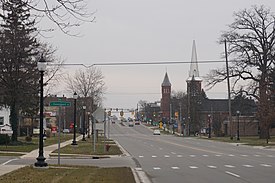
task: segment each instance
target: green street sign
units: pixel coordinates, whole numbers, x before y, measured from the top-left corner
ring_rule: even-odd
[[[67,107],[71,106],[71,102],[59,101],[52,101],[54,102],[50,102],[50,106],[58,106]]]

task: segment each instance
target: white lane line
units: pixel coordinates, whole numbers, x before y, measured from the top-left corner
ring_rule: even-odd
[[[250,168],[254,167],[255,166],[249,165],[242,165],[245,167]]]
[[[11,159],[1,164],[1,165],[5,165],[15,160],[17,160],[17,158],[13,159]]]
[[[140,155],[139,158],[143,158],[145,156]]]
[[[236,166],[230,165],[224,165],[225,167],[230,168],[234,168]]]
[[[272,165],[266,164],[260,164],[261,166],[266,167],[272,167]]]
[[[208,155],[207,155],[203,155],[201,156],[208,157]]]
[[[153,167],[154,170],[160,170],[162,168],[158,167]]]
[[[196,155],[190,155],[190,157],[196,157]]]
[[[209,165],[207,165],[207,167],[215,169],[216,167],[217,169],[217,166]]]
[[[249,155],[242,155],[240,156],[246,157]]]
[[[253,155],[256,157],[260,157],[261,156],[257,154]]]
[[[268,155],[268,157],[275,157],[275,156],[271,155]]]
[[[175,155],[177,153],[174,152],[172,152],[170,153]]]
[[[231,157],[236,156],[232,154],[231,154],[227,155]]]
[[[228,174],[239,178],[241,176],[239,175],[228,171],[224,172]]]
[[[214,156],[221,157],[221,156],[222,155],[218,154]]]
[[[179,169],[179,167],[170,167],[173,169]]]
[[[189,168],[194,169],[198,168],[199,167],[193,166],[189,166]]]
[[[158,156],[152,155],[152,158],[156,158]]]
[[[181,155],[177,155],[177,157],[184,157]]]
[[[171,157],[168,155],[163,156],[166,158],[167,158]]]
[[[135,170],[140,171],[143,169],[141,168],[135,168]]]

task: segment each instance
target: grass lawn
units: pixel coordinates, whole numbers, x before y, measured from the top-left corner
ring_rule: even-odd
[[[91,183],[89,182],[98,183],[135,183],[135,181],[131,169],[126,167],[116,168],[102,168],[87,166],[68,166],[62,165],[61,167],[55,166],[51,166],[47,169],[41,169],[30,167],[25,167],[4,175],[0,177],[0,182],[3,183],[50,183],[69,183],[67,182],[74,183]]]
[[[233,138],[233,140],[230,139],[230,137],[213,137],[208,140],[213,140],[226,142],[233,143],[242,143],[247,145],[256,146],[275,146],[275,136],[273,136],[269,139],[269,143],[267,145],[266,140],[267,139],[259,139],[259,137],[257,136],[248,136],[244,137],[240,137],[240,139],[238,142],[236,138]],[[205,137],[202,138],[205,139]]]
[[[106,144],[110,144],[110,148],[108,152],[104,152],[104,139],[103,137],[99,137],[98,142],[96,142],[96,152],[93,151],[93,138],[86,138],[86,141],[81,141],[81,140],[77,142],[78,146],[77,147],[71,146],[73,145],[68,145],[60,149],[61,156],[63,152],[63,154],[73,154],[92,155],[118,155],[122,154],[121,150],[119,148],[115,143],[113,140],[108,140],[108,142],[106,138]],[[58,154],[58,150],[57,150],[53,152]]]
[[[21,152],[30,152],[33,150],[38,149],[38,145],[39,137],[32,137],[32,141],[30,142],[26,142],[25,137],[18,137],[18,140],[20,143],[16,145],[0,145],[0,151],[4,151]],[[58,142],[58,136],[56,133],[56,136],[54,136],[47,138],[44,142],[44,146],[52,145],[53,144],[57,144]],[[60,141],[63,142],[69,140],[73,138],[73,134],[61,134],[60,137]]]

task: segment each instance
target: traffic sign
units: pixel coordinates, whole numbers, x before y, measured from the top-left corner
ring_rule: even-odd
[[[67,107],[71,106],[71,102],[59,101],[52,101],[51,103],[50,101],[50,106],[60,106]]]

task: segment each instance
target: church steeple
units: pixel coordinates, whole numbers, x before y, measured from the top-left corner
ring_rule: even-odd
[[[169,80],[167,72],[166,73],[164,79],[162,83],[162,86],[171,86],[171,84]]]
[[[162,91],[161,106],[162,117],[165,123],[169,120],[170,120],[170,107],[171,91],[171,84],[169,80],[167,72],[166,71],[164,79],[161,85],[162,90],[160,91]]]
[[[197,56],[196,47],[195,40],[193,40],[192,52],[191,61],[189,73],[189,77],[188,77],[187,81],[195,80],[196,81],[202,81],[202,80],[199,76],[199,72],[198,65]]]

